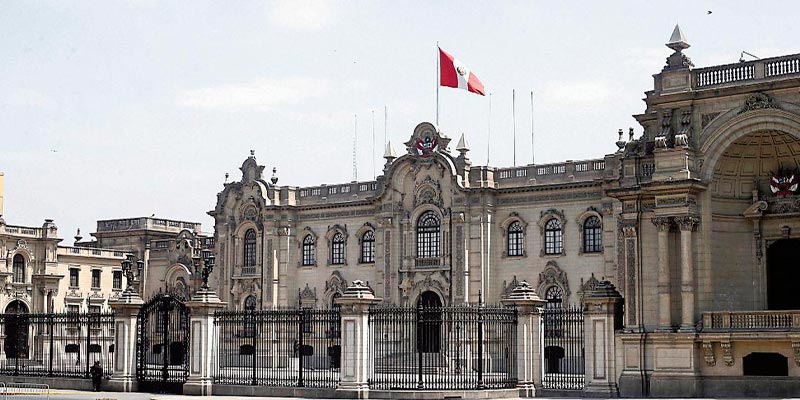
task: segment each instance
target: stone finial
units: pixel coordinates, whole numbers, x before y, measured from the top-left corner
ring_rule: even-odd
[[[467,142],[465,138],[465,134],[463,132],[457,144],[456,149],[459,153],[464,154],[469,151],[469,147]]]
[[[272,172],[272,176],[270,180],[273,185],[277,184],[278,180],[277,174],[276,176],[277,168],[275,167],[273,167]]]
[[[342,297],[345,298],[372,299],[376,298],[372,292],[371,288],[361,280],[354,280],[350,286],[346,288]]]
[[[523,280],[524,281],[519,282],[515,288],[511,292],[508,297],[508,300],[515,301],[522,300],[526,300],[543,301],[538,295],[531,285],[527,281]]]
[[[255,158],[255,150],[251,149],[250,152],[250,154],[249,158]]]
[[[624,148],[626,143],[623,139],[623,129],[620,128],[618,131],[618,141],[615,143],[619,149],[619,151],[622,151]]]
[[[584,299],[611,298],[622,298],[621,294],[617,291],[615,287],[610,281],[603,279],[598,282],[594,289],[590,291],[585,294]]]
[[[686,40],[685,36],[678,24],[676,24],[668,43],[665,45],[669,48],[677,52],[679,52],[690,47],[690,44]]]
[[[385,154],[384,152],[383,158],[384,158],[388,160],[392,160],[396,158],[396,154],[395,151],[392,146],[390,141],[388,141],[385,148]]]
[[[81,241],[83,237],[82,237],[80,232],[80,228],[77,228],[77,232],[75,236],[74,235],[75,243],[76,244]]]

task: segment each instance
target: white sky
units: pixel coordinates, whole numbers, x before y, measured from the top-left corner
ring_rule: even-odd
[[[353,115],[358,114],[358,179],[373,179],[371,111],[375,109],[375,166],[381,174],[384,134],[383,107],[388,107],[388,137],[400,155],[416,123],[435,120],[437,39],[442,47],[469,66],[492,94],[491,166],[512,166],[511,89],[517,89],[517,165],[530,163],[530,90],[535,92],[536,163],[593,158],[615,151],[616,129],[636,126],[631,115],[644,111],[643,92],[652,89],[652,74],[659,73],[670,51],[664,45],[678,21],[693,47],[686,51],[698,67],[738,61],[741,49],[762,57],[798,53],[800,2],[704,1],[645,2],[545,1],[312,1],[263,2],[233,1],[4,1],[0,15],[0,171],[6,172],[5,219],[10,224],[40,226],[45,218],[53,218],[68,245],[78,226],[87,238],[99,219],[151,216],[202,222],[207,233],[214,229],[206,212],[214,207],[226,173],[240,180],[239,168],[252,148],[266,172],[277,166],[280,185],[304,186],[352,181]],[[455,89],[441,88],[440,128],[455,141],[466,132],[474,166],[487,163],[488,98]]]

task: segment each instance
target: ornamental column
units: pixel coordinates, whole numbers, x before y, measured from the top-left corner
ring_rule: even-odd
[[[197,291],[191,299],[185,303],[191,312],[190,323],[190,355],[189,376],[183,386],[183,395],[195,395],[208,396],[212,394],[213,375],[214,367],[211,361],[215,359],[214,353],[217,348],[215,341],[214,313],[222,309],[226,303],[222,302],[214,291],[208,289],[206,278],[204,287]]]
[[[671,285],[670,274],[669,251],[669,231],[672,224],[672,217],[655,217],[651,220],[658,232],[658,270],[659,320],[658,331],[673,331],[671,319]]]
[[[693,231],[701,220],[695,216],[683,216],[674,218],[680,229],[681,255],[681,291],[682,307],[680,331],[690,332],[695,330],[694,315],[695,304],[694,281],[694,274],[692,244]]]
[[[537,389],[541,389],[542,384],[541,351],[541,311],[546,301],[542,300],[528,282],[522,281],[514,288],[509,296],[501,301],[504,305],[517,307],[518,315],[516,344],[517,370],[517,387],[520,391],[520,397],[535,397]]]
[[[345,398],[369,398],[368,373],[371,364],[369,356],[370,330],[368,324],[369,307],[382,301],[375,297],[369,287],[359,280],[354,280],[351,286],[346,289],[343,295],[335,300],[336,304],[340,305],[341,325],[341,356],[340,381],[336,390],[338,398],[340,393]]]
[[[587,397],[618,397],[616,353],[615,329],[622,326],[621,321],[620,305],[622,297],[613,284],[606,280],[598,282],[594,289],[585,294],[583,301],[585,308],[585,318],[584,322],[585,342],[586,387],[584,392]]]

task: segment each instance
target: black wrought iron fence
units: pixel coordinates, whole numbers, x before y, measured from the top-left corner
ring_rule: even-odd
[[[54,313],[52,314],[0,314],[0,342],[2,342],[2,355],[0,359],[0,374],[13,375],[90,378],[90,369],[95,361],[99,361],[105,372],[110,374],[112,370],[114,349],[114,313]]]
[[[338,384],[341,361],[340,330],[341,319],[338,308],[326,310],[302,309],[288,309],[249,311],[234,311],[216,312],[215,317],[218,364],[214,377],[215,384],[252,385],[279,387],[334,387]]]
[[[513,308],[472,304],[454,306],[417,308],[389,306],[378,306],[370,309],[369,328],[371,333],[370,358],[372,365],[370,371],[369,384],[371,389],[434,389],[438,390],[459,389],[463,390],[497,388],[514,388],[517,382],[515,345],[516,339],[517,311]]]
[[[548,389],[577,390],[583,389],[585,384],[584,325],[584,315],[582,307],[578,306],[566,307],[545,307],[542,315],[543,331],[543,387]]]

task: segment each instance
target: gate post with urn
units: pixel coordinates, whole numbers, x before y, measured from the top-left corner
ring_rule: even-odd
[[[371,364],[369,358],[370,330],[368,324],[369,307],[382,301],[374,296],[370,288],[359,280],[355,280],[345,291],[343,295],[336,299],[336,304],[340,306],[342,341],[340,382],[336,392],[351,392],[351,394],[342,394],[347,397],[368,398],[368,379],[369,369]]]

